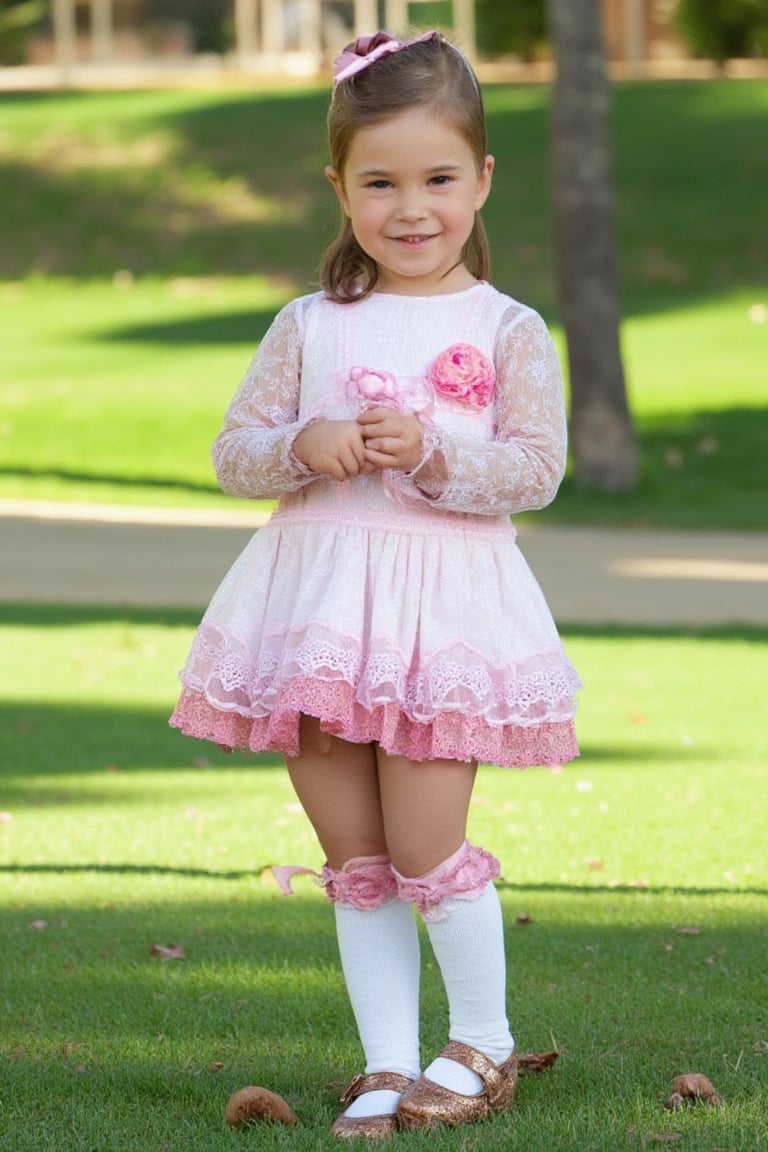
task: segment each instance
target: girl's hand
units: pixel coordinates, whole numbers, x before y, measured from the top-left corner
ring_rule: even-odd
[[[422,426],[414,414],[402,414],[386,408],[376,408],[359,414],[358,420],[364,443],[364,457],[367,463],[378,469],[394,469],[410,471],[417,467],[422,458]]]
[[[313,472],[328,475],[340,481],[362,474],[373,472],[373,465],[367,462],[362,431],[355,420],[331,420],[321,419],[310,424],[299,433],[293,443],[293,454]]]

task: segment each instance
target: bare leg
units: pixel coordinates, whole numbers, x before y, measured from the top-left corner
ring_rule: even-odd
[[[457,851],[466,837],[468,808],[476,775],[477,764],[445,760],[418,762],[399,756],[391,756],[377,747],[378,774],[383,824],[388,852],[397,871],[410,878],[424,875]]]
[[[300,733],[300,756],[286,758],[286,766],[295,791],[314,829],[331,869],[338,870],[352,858],[385,854],[387,850],[379,791],[375,745],[350,743],[321,732],[318,720],[312,717],[302,716]]]

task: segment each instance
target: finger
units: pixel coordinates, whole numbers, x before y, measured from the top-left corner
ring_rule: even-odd
[[[346,473],[343,467],[339,461],[335,460],[329,464],[327,470],[327,474],[335,480],[340,481],[347,479]]]
[[[379,408],[366,409],[358,415],[357,422],[362,425],[368,425],[393,417],[393,410],[385,407],[377,407]]]
[[[390,436],[385,436],[372,439],[366,442],[365,448],[381,453],[392,456],[398,456],[403,448],[402,442],[399,438]]]
[[[366,440],[373,436],[397,436],[401,434],[402,428],[400,421],[392,418],[391,414],[375,422],[369,422],[360,426],[360,430],[362,437]]]
[[[349,447],[358,465],[358,469],[363,467],[365,460],[365,444],[362,438],[352,441]]]
[[[398,467],[398,458],[388,453],[372,450],[367,450],[366,455],[366,460],[378,470],[386,468],[393,468]]]
[[[358,475],[360,469],[361,463],[357,458],[355,452],[351,446],[346,446],[339,454],[339,462],[344,470],[345,476],[349,477]]]
[[[387,434],[391,434],[393,430],[387,422],[384,421],[360,427],[361,435],[363,440],[368,441],[372,438],[380,437]]]

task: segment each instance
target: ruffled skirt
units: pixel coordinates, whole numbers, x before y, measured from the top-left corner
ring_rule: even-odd
[[[520,767],[558,764],[578,756],[573,721],[579,678],[566,657],[546,602],[517,545],[512,524],[444,514],[433,524],[341,523],[336,518],[285,516],[278,512],[254,537],[223,580],[197,632],[181,678],[184,687],[170,723],[187,734],[229,747],[298,755],[300,715],[317,716],[323,730],[352,742],[377,742],[386,752],[416,760],[451,759]]]

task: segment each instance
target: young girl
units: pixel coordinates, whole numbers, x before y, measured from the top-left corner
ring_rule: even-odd
[[[550,336],[538,314],[489,286],[486,239],[478,213],[489,193],[494,159],[487,154],[481,90],[464,56],[436,32],[400,43],[384,33],[358,40],[339,58],[328,120],[332,165],[326,170],[343,210],[342,230],[323,261],[321,292],[294,300],[276,317],[232,403],[212,454],[222,489],[245,498],[280,498],[279,508],[230,569],[201,623],[182,677],[184,689],[171,722],[187,733],[232,747],[279,751],[327,859],[320,879],[334,908],[342,966],[365,1057],[365,1068],[341,1097],[346,1109],[331,1129],[336,1136],[385,1136],[398,1129],[470,1122],[510,1106],[518,1064],[506,1014],[504,946],[495,857],[466,839],[467,813],[478,761],[514,766],[558,764],[577,755],[573,718],[577,676],[566,658],[544,599],[515,543],[510,513],[543,507],[555,496],[565,464],[566,434],[561,376]],[[450,1012],[449,1043],[421,1072],[419,1033],[419,943],[412,905],[422,915],[444,981]]]

